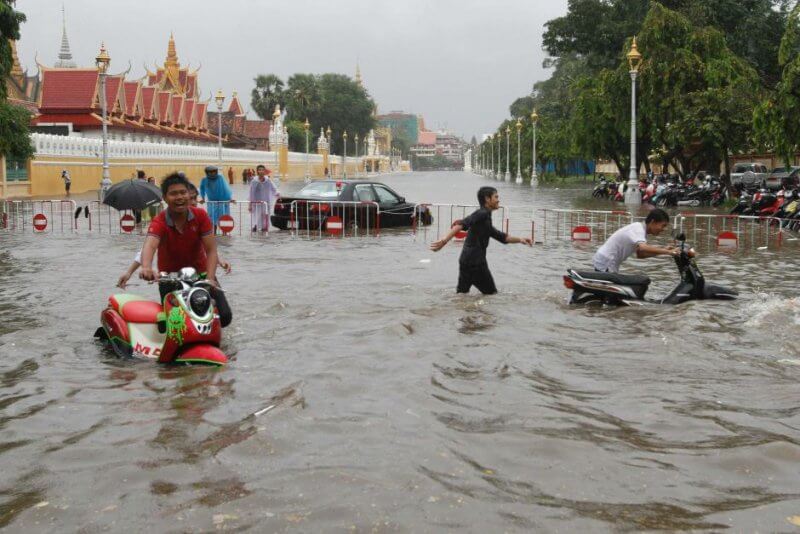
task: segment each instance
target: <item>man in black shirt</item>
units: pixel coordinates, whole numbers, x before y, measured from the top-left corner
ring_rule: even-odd
[[[484,294],[496,294],[497,290],[486,259],[486,251],[491,237],[504,244],[515,243],[522,243],[532,247],[532,240],[528,238],[521,238],[509,236],[493,227],[491,217],[491,212],[499,208],[499,196],[496,189],[491,187],[481,187],[477,194],[479,203],[481,207],[463,220],[455,221],[451,230],[444,238],[431,244],[430,248],[435,252],[442,249],[458,232],[466,230],[467,234],[459,261],[459,275],[457,293],[468,293],[472,285]]]

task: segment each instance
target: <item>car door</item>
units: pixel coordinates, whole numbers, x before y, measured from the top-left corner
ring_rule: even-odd
[[[373,184],[356,184],[353,189],[353,200],[359,202],[378,203],[378,199],[372,185]],[[359,226],[372,228],[376,226],[376,210],[374,206],[364,206],[357,209],[357,222]],[[383,227],[383,222],[381,219],[381,224]]]
[[[373,186],[377,196],[381,211],[381,224],[386,227],[403,226],[410,225],[414,207],[413,205],[406,203],[404,199],[386,186],[379,184],[374,184]]]

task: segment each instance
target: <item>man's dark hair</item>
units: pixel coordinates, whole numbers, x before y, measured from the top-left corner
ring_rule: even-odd
[[[262,164],[258,164],[260,165],[257,165],[256,170],[262,169],[266,170],[266,166]]]
[[[488,186],[484,186],[479,189],[477,193],[478,202],[481,207],[484,207],[487,197],[490,197],[498,191],[493,187]]]
[[[648,224],[652,222],[657,222],[659,223],[664,222],[669,222],[670,218],[667,212],[659,208],[655,208],[649,212],[645,220],[645,224]]]
[[[137,176],[139,179],[143,179],[146,178],[146,175],[144,171],[143,170],[139,170],[138,172],[137,170]]]
[[[175,172],[166,176],[162,181],[161,186],[162,195],[166,196],[168,191],[171,186],[176,185],[184,185],[190,192],[193,186],[189,180],[184,176],[177,172]]]

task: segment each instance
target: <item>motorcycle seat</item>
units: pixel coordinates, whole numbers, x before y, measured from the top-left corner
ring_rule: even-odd
[[[132,323],[156,323],[158,320],[158,316],[163,310],[163,306],[154,301],[144,299],[136,295],[128,294],[119,294],[109,297],[109,306],[120,314],[124,321]]]
[[[646,289],[651,282],[649,277],[642,275],[629,275],[614,273],[591,271],[577,271],[576,274],[582,278],[589,279],[600,280],[628,286],[638,286]]]

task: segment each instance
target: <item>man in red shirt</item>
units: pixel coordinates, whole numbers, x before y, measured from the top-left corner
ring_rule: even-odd
[[[190,183],[183,175],[175,173],[166,177],[162,182],[161,187],[163,196],[168,208],[159,214],[151,222],[142,252],[142,265],[139,278],[149,281],[156,281],[158,277],[152,266],[154,254],[158,251],[158,272],[176,272],[185,267],[192,267],[199,273],[206,273],[206,279],[216,287],[211,292],[212,298],[216,301],[222,326],[229,324],[232,317],[228,304],[216,278],[217,259],[217,249],[211,220],[204,210],[191,206]]]

